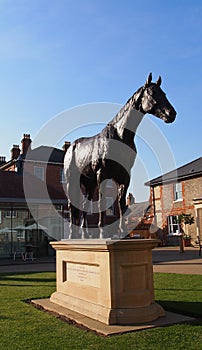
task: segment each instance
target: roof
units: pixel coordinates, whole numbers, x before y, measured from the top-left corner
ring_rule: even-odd
[[[0,203],[25,203],[29,202],[42,203],[48,203],[52,202],[59,203],[66,203],[67,199],[64,190],[61,184],[61,189],[56,189],[48,185],[44,182],[32,175],[25,172],[23,176],[15,172],[9,171],[0,171]]]
[[[26,160],[30,160],[41,161],[56,163],[63,163],[64,157],[65,152],[63,150],[52,147],[46,146],[39,146],[39,147],[32,149],[34,150],[29,150],[26,156]]]
[[[144,201],[146,202],[135,203],[129,206],[129,213],[128,217],[136,217],[140,218],[144,217],[145,213],[150,209],[150,205],[151,206],[149,201]],[[127,216],[127,210],[125,215]]]
[[[174,170],[167,173],[151,180],[145,183],[146,186],[154,186],[168,183],[177,182],[182,180],[189,179],[200,176],[202,176],[202,157],[199,158],[178,168],[174,169]]]
[[[64,150],[63,150],[48,146],[39,146],[39,147],[32,149],[34,150],[29,149],[26,155],[26,160],[29,161],[43,162],[50,163],[59,164],[63,164],[64,160],[64,156],[65,154]],[[21,153],[20,156],[16,159],[12,159],[5,163],[1,165],[0,166],[0,170],[4,170],[9,168],[13,166],[18,160],[24,160],[24,157]]]

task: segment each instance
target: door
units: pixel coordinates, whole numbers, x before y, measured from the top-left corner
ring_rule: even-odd
[[[197,223],[199,236],[202,241],[202,208],[198,208],[200,209],[197,209],[197,213],[198,221]]]

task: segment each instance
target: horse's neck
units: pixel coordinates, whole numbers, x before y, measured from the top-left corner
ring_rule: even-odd
[[[134,136],[139,125],[143,118],[144,114],[134,109],[129,109],[124,115],[114,126],[117,130],[117,132],[120,138],[123,138],[124,134],[128,131]]]
[[[144,115],[142,112],[140,112],[134,108],[133,107],[134,105],[135,93],[122,108],[110,123],[117,131],[118,136],[122,139],[124,143],[132,144],[130,143],[132,143],[137,129]]]

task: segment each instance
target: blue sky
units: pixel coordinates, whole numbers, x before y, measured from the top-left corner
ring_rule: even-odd
[[[162,78],[162,87],[177,111],[177,120],[170,126],[151,116],[145,117],[152,120],[169,145],[177,167],[201,156],[201,133],[202,59],[202,2],[198,0],[169,1],[153,0],[138,1],[134,0],[117,1],[93,0],[0,0],[0,106],[1,132],[0,155],[9,157],[12,144],[20,144],[23,133],[30,133],[33,140],[43,127],[55,116],[66,110],[86,103],[105,102],[124,104],[131,95],[143,84],[149,72],[153,73],[154,80],[160,74]],[[155,164],[146,145],[137,139],[138,151],[142,161],[147,163],[149,177],[160,176],[160,169]],[[78,116],[77,125],[86,125],[85,116]],[[68,135],[69,119],[64,127]],[[104,122],[95,117],[95,122]],[[173,165],[168,162],[167,169]],[[74,132],[70,137],[74,138]]]

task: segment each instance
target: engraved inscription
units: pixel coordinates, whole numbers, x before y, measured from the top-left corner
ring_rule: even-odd
[[[70,282],[78,283],[95,287],[100,287],[100,269],[99,265],[93,265],[77,263],[67,262],[66,265],[66,273],[67,281]]]

